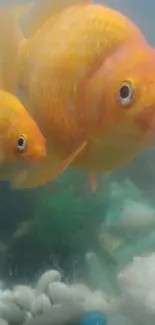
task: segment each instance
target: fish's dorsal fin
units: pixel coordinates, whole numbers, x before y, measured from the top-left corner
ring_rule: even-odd
[[[0,55],[0,92],[4,89],[2,75],[2,59]]]
[[[0,64],[1,79],[3,87],[4,90],[14,94],[16,93],[18,87],[18,83],[19,55],[21,45],[24,40],[24,38],[20,29],[18,25],[13,18],[10,10],[9,7],[0,7],[0,60],[1,66]]]
[[[10,4],[8,7],[9,11],[10,11],[12,16],[18,24],[22,23],[22,21],[27,13],[30,11],[33,6],[34,1],[27,1],[29,2],[24,3],[26,2],[17,5],[15,4]]]
[[[84,4],[88,4],[92,1],[90,0],[39,0],[34,2],[32,6],[25,16],[24,20],[23,21],[24,30],[25,30],[28,37],[33,35],[41,26],[44,23],[51,17],[55,15],[55,14],[68,7],[73,5]]]
[[[20,184],[24,183],[25,179],[26,181],[27,175],[28,174],[26,170],[21,172],[20,172],[14,177],[10,180],[11,188],[17,189],[20,188]]]

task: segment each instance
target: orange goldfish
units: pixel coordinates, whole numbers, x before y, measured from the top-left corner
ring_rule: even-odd
[[[100,4],[95,4],[82,0],[58,0],[52,1],[46,0],[39,5],[28,29],[29,39],[21,39],[21,31],[17,28],[8,23],[6,27],[14,37],[14,48],[18,49],[15,54],[13,60],[10,54],[12,43],[9,39],[3,51],[3,58],[6,54],[9,63],[17,62],[18,68],[9,85],[9,89],[15,90],[15,84],[12,80],[18,80],[18,84],[23,90],[29,112],[30,112],[47,140],[48,152],[46,160],[32,173],[28,173],[24,181],[18,186],[33,187],[41,185],[57,176],[69,165],[85,169],[90,176],[92,186],[95,190],[96,184],[94,175],[101,172],[112,171],[128,163],[142,151],[155,144],[155,51],[147,42],[138,27],[126,17],[118,12]],[[3,65],[6,88],[9,81],[5,61]],[[3,30],[6,19],[2,19]]]
[[[45,140],[38,127],[26,110],[17,98],[10,94],[2,90],[0,92],[0,179],[6,179],[12,182],[16,181],[16,177],[21,179],[24,177],[26,165],[28,166],[32,163],[34,164],[43,160],[46,156],[46,151]],[[14,171],[12,174],[12,170]]]

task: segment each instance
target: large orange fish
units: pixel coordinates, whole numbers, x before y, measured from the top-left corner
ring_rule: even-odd
[[[35,166],[40,162],[46,157],[46,151],[45,140],[38,127],[26,110],[17,98],[10,94],[0,89],[0,180],[4,179],[10,181],[12,184],[18,182],[22,180],[25,175],[26,171],[26,165],[28,169],[31,164]]]
[[[155,144],[155,51],[147,42],[137,26],[120,13],[102,5],[89,3],[88,1],[73,0],[58,0],[52,1],[48,0],[39,5],[28,29],[29,39],[21,39],[21,33],[18,29],[7,22],[6,27],[10,33],[11,41],[6,42],[3,53],[11,67],[13,62],[19,67],[18,74],[13,71],[13,78],[9,81],[5,61],[3,67],[6,89],[8,83],[9,91],[14,90],[17,80],[24,93],[28,108],[47,140],[49,151],[46,161],[34,173],[30,172],[20,186],[27,187],[33,187],[41,185],[52,179],[69,165],[84,169],[89,173],[93,187],[95,187],[95,174],[116,169],[129,162],[144,149]],[[14,40],[14,54],[13,61],[8,49],[12,47],[12,40]],[[1,21],[1,30],[4,29],[7,18]],[[32,18],[31,13],[27,17]]]

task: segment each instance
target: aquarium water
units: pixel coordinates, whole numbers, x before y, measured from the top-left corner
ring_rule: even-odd
[[[125,325],[155,325],[155,149],[151,148],[141,153],[130,163],[114,172],[101,174],[97,176],[98,189],[93,193],[86,173],[82,170],[69,167],[58,177],[44,186],[34,189],[12,189],[6,180],[0,182],[0,325]],[[94,3],[102,3],[121,12],[136,23],[151,45],[155,47],[155,0],[95,0]],[[0,0],[0,6],[27,4],[28,0]],[[19,98],[23,98],[21,92]]]

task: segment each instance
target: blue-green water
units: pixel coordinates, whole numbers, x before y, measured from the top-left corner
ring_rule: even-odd
[[[43,188],[34,190],[20,191],[11,190],[8,183],[0,182],[0,279],[2,283],[2,289],[0,293],[0,317],[7,320],[8,324],[24,324],[26,318],[33,317],[43,314],[44,318],[37,319],[32,325],[61,324],[75,324],[132,325],[155,325],[155,149],[151,149],[143,153],[130,164],[110,175],[104,175],[98,178],[99,187],[96,193],[92,193],[86,173],[72,169],[68,169],[57,179]],[[155,46],[155,0],[146,1],[142,0],[108,0],[104,2],[113,8],[121,11],[130,18],[135,21],[151,44]],[[6,289],[13,290],[15,285],[27,285],[37,289],[35,293],[29,293],[18,287],[13,297]],[[41,285],[37,283],[42,274],[49,270],[57,270],[58,272],[53,280],[52,276],[44,280]],[[92,314],[85,318],[81,318],[86,311],[102,311],[105,316],[99,314],[92,318]],[[82,282],[86,287],[73,292],[69,291],[71,286]],[[74,317],[70,316],[74,303],[80,305],[82,311],[77,308]],[[55,305],[59,305],[60,311],[54,310]],[[68,320],[65,319],[65,310],[67,310]],[[0,3],[5,4],[10,2],[1,0]],[[59,271],[62,277],[60,283]],[[63,317],[56,319],[59,314]],[[47,315],[48,309],[52,313]],[[21,0],[15,3],[25,2]]]

